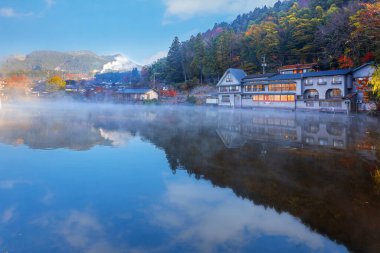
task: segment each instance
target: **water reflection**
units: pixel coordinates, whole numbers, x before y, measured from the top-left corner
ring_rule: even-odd
[[[299,252],[325,252],[329,251],[340,252],[345,252],[344,247],[336,246],[330,241],[314,232],[300,223],[300,221],[285,213],[280,214],[273,209],[254,205],[246,201],[234,197],[231,191],[216,189],[211,190],[209,185],[190,182],[183,180],[179,182],[169,183],[163,199],[164,206],[154,209],[154,222],[177,235],[172,244],[188,244],[192,247],[194,252],[218,252],[222,251],[231,252],[282,252],[293,251],[296,246]],[[277,241],[276,245],[272,245],[268,248],[258,242],[255,246],[249,244],[263,239],[270,240],[283,239]]]
[[[11,243],[21,240],[41,253],[45,247],[56,252],[223,252],[281,251],[298,252],[346,252],[345,247],[354,252],[380,252],[380,219],[377,214],[380,207],[380,188],[371,176],[379,163],[379,121],[375,118],[339,115],[258,112],[189,108],[121,107],[106,106],[71,110],[34,108],[21,110],[8,108],[0,111],[0,142],[12,146],[0,146],[1,151],[7,155],[0,158],[1,165],[0,196],[3,201],[0,209],[1,233],[12,232],[0,239],[0,250],[23,251]],[[35,230],[46,238],[46,243],[35,244],[45,240],[30,232]],[[195,181],[184,176],[184,172],[202,180]],[[175,176],[166,174],[169,166]],[[26,240],[25,231],[29,232]]]

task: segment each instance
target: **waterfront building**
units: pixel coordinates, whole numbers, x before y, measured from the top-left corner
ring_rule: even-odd
[[[119,101],[131,102],[146,101],[156,99],[158,99],[158,93],[152,89],[147,89],[139,88],[141,89],[133,88],[119,88],[116,93]]]
[[[241,107],[242,105],[241,101],[242,91],[242,82],[243,78],[247,76],[243,70],[230,68],[225,73],[220,80],[217,85],[218,89],[218,104],[222,106]]]
[[[253,75],[246,75],[244,71],[237,69],[228,69],[218,84],[218,105],[223,106],[254,108],[279,108],[297,110],[311,110],[337,112],[348,112],[354,109],[358,96],[358,92],[355,87],[354,82],[365,76],[372,76],[371,65],[364,65],[356,69],[348,69],[321,71],[312,71],[313,64],[307,65],[297,65],[280,69],[280,73],[272,73]]]

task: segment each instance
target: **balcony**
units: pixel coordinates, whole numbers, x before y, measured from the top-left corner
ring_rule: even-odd
[[[321,85],[327,85],[327,82],[325,81],[318,81],[318,83],[316,84]]]
[[[333,85],[341,85],[342,83],[343,82],[338,80],[334,80],[330,83]]]

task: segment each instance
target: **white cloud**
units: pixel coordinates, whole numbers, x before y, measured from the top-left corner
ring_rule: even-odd
[[[54,0],[45,0],[46,5],[49,9],[55,2]]]
[[[285,241],[291,245],[304,245],[312,251],[325,251],[326,247],[333,244],[330,240],[312,231],[296,218],[286,213],[278,213],[276,210],[253,204],[250,202],[236,197],[231,190],[215,188],[207,184],[194,183],[187,179],[176,182],[171,182],[167,183],[167,191],[165,195],[163,204],[153,207],[152,223],[172,232],[177,236],[166,245],[167,249],[161,251],[170,251],[167,248],[182,244],[190,244],[195,243],[189,247],[194,247],[196,252],[216,252],[220,245],[226,245],[239,251],[239,247],[244,247],[251,239],[269,236],[280,236],[288,239]]]
[[[16,11],[12,8],[4,7],[6,8],[0,8],[0,16],[5,17],[16,17],[29,16],[33,14],[29,12],[30,13],[21,13]]]
[[[1,223],[8,223],[14,216],[15,208],[13,207],[6,209],[1,216]]]
[[[9,8],[1,8],[0,11],[0,16],[7,17],[12,17],[17,16],[17,13],[13,10],[15,9]]]
[[[277,0],[206,0],[208,1],[200,0],[163,0],[166,7],[165,17],[178,17],[182,19],[187,19],[197,15],[212,14],[220,13],[227,14],[235,14],[246,13],[253,10],[257,7],[261,7],[265,5],[269,6],[274,4]]]
[[[141,65],[148,65],[153,63],[158,60],[167,56],[167,52],[165,51],[160,51],[156,53],[148,58],[147,58],[143,60]]]
[[[109,140],[111,141],[113,146],[117,146],[118,147],[123,146],[127,146],[128,143],[133,137],[131,133],[126,131],[125,132],[119,131],[108,131],[104,129],[101,128],[99,131],[100,131],[101,136],[107,140]]]
[[[35,13],[37,12],[19,12],[14,9],[15,8],[6,7],[0,8],[0,16],[3,17],[10,17],[8,18],[15,17],[22,17],[29,16],[42,15],[44,11],[45,11],[51,7],[55,4],[55,0],[44,0],[45,6],[46,6],[45,10]]]

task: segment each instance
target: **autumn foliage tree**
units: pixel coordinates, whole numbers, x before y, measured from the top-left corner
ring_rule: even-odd
[[[370,83],[372,86],[372,90],[374,94],[375,94],[378,99],[380,99],[380,67],[377,67],[374,73],[370,82]]]
[[[47,80],[48,88],[48,89],[51,93],[52,92],[60,90],[64,90],[66,86],[66,82],[59,76],[54,76]]]
[[[354,64],[353,60],[349,57],[345,55],[344,55],[340,57],[339,58],[338,60],[339,66],[340,69],[352,68],[354,65]]]
[[[360,10],[351,18],[351,22],[354,29],[351,35],[353,46],[354,54],[363,56],[369,52],[374,52],[376,60],[380,61],[380,2],[376,1],[378,2],[372,4],[368,3],[364,3],[363,6],[364,8]]]
[[[8,89],[20,92],[26,92],[26,91],[30,86],[32,84],[32,80],[25,75],[21,74],[13,74],[9,76],[5,79],[5,80],[7,84],[7,89]]]

